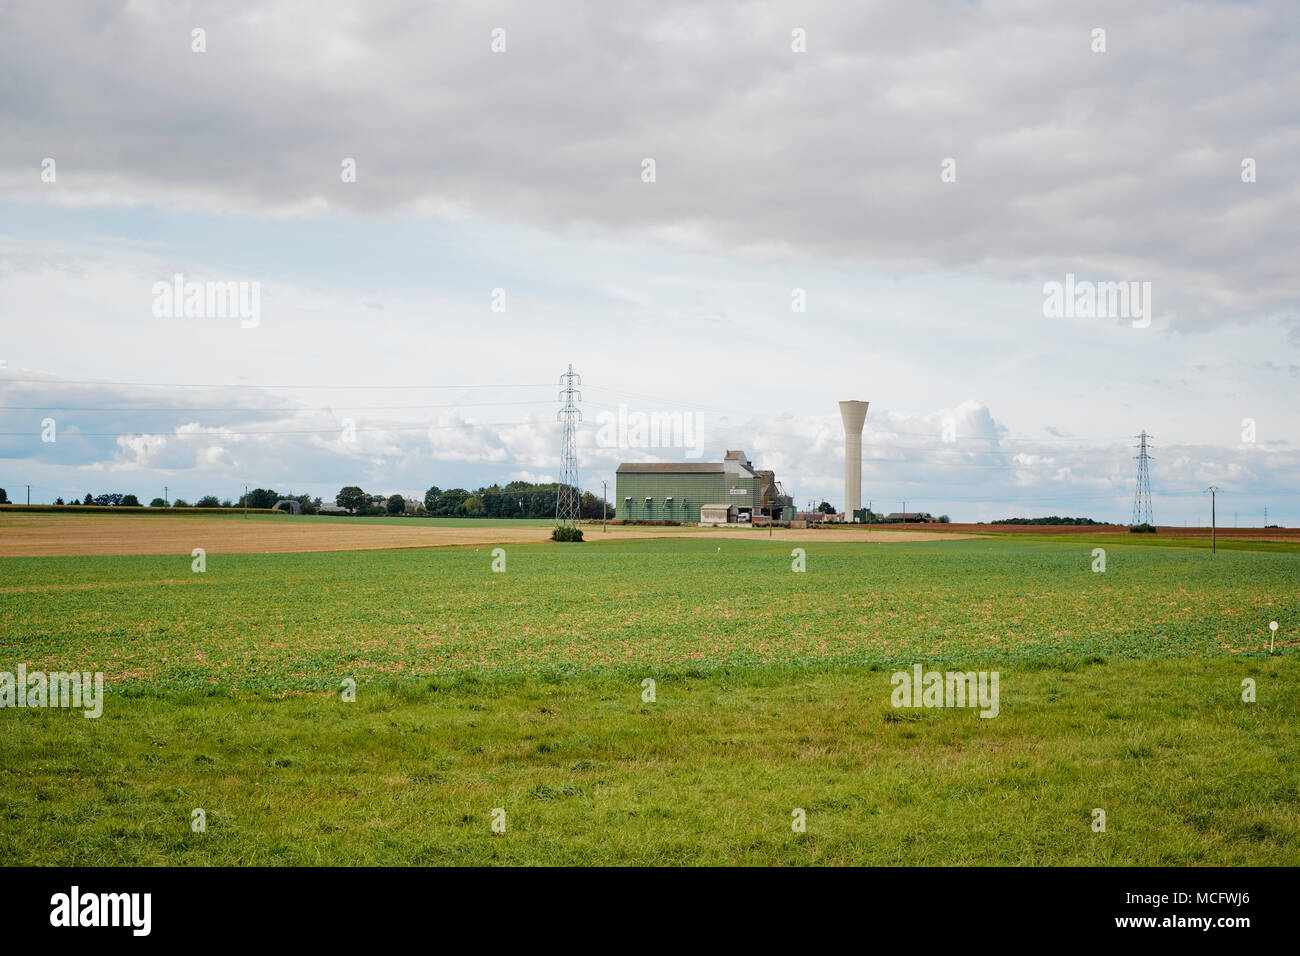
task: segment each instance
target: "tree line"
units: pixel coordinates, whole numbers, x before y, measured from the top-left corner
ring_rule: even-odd
[[[430,487],[412,510],[414,514],[434,517],[507,518],[555,518],[560,483],[539,484],[516,480],[505,485],[494,484],[476,489]],[[359,486],[346,486],[339,491],[335,503],[353,514],[400,514],[408,510],[406,500],[397,494],[387,497],[367,494]],[[589,492],[581,492],[579,496],[581,519],[599,519],[602,515],[602,500]],[[611,504],[605,513],[612,519],[615,515],[615,509]]]
[[[474,489],[429,487],[421,501],[414,502],[412,507],[404,496],[372,494],[357,486],[344,486],[336,496],[334,503],[355,515],[413,514],[434,517],[531,518],[555,518],[560,483],[535,483],[515,481],[504,485],[494,484]],[[151,508],[230,508],[271,509],[281,500],[297,500],[304,514],[317,514],[323,505],[320,497],[282,494],[273,489],[257,488],[236,500],[206,494],[192,503],[181,497],[170,502],[158,496],[149,502]],[[65,504],[134,507],[142,506],[136,495],[115,492],[95,495],[88,492],[81,501],[72,498]],[[602,499],[589,492],[580,492],[580,518],[591,520],[600,519],[603,514],[612,519],[617,512],[613,505],[603,506]],[[0,504],[9,503],[5,490],[0,487]],[[65,505],[64,499],[60,496],[53,504]]]
[[[225,508],[238,509],[246,506],[251,509],[271,509],[277,501],[289,499],[299,501],[304,513],[315,513],[321,502],[319,497],[314,499],[307,495],[283,495],[271,489],[257,488],[237,500],[228,498],[220,500],[214,495],[204,495],[192,503],[181,497],[169,502],[161,497],[152,498],[148,506],[152,508]],[[74,497],[66,502],[61,496],[54,500],[53,505],[92,505],[104,507],[141,507],[141,502],[135,494],[114,492],[95,495],[88,492],[80,501]],[[4,490],[0,487],[0,504],[10,503]]]
[[[1105,524],[1086,517],[1062,517],[1053,515],[1045,517],[1033,518],[1008,518],[993,520],[989,524],[1020,525],[1097,525]]]

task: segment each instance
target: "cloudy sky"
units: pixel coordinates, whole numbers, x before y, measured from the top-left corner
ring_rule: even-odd
[[[1207,484],[1224,487],[1219,513],[1244,524],[1300,522],[1300,100],[1300,5],[1279,2],[623,3],[15,3],[0,7],[0,478],[12,501],[112,491],[237,498],[245,483],[332,497],[343,483],[386,494],[558,475],[557,379],[570,363],[583,376],[582,484],[598,493],[620,460],[673,459],[742,447],[797,498],[842,504],[843,442],[836,401],[868,399],[862,496],[879,510],[925,510],[963,520],[1057,513],[1127,521],[1133,503],[1134,435],[1153,433],[1155,515],[1160,524],[1208,523]],[[1046,309],[1046,283],[1150,283],[1149,313]],[[189,284],[257,283],[257,315],[224,316],[159,300],[178,274]],[[702,435],[701,448],[641,447],[639,435],[599,426],[621,409],[628,417],[675,412]]]

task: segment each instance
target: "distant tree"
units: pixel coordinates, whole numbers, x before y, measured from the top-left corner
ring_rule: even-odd
[[[248,494],[248,508],[271,509],[278,500],[280,500],[280,495],[274,490],[262,488],[257,488]]]
[[[431,516],[506,518],[555,518],[558,490],[557,483],[536,484],[516,479],[503,486],[494,484],[472,491],[461,488],[443,489],[432,485],[424,495],[423,512]],[[604,502],[600,497],[590,492],[582,492],[580,496],[580,516],[584,519],[600,519]],[[608,510],[609,517],[614,517],[616,510],[611,503]]]
[[[336,497],[336,505],[345,508],[351,513],[355,513],[366,506],[368,498],[359,486],[344,486]]]
[[[387,499],[386,508],[388,514],[400,514],[404,512],[405,506],[405,499],[399,494],[393,494]]]
[[[837,512],[835,508],[828,501],[822,501],[816,510],[825,514],[836,514]]]
[[[1061,517],[1053,515],[1036,518],[1012,518],[993,520],[990,524],[1046,525],[1094,525],[1102,523],[1090,518]]]
[[[136,495],[132,494],[126,494],[122,496],[121,505],[125,507],[140,507],[140,503]]]
[[[215,508],[220,507],[219,499],[212,495],[207,495],[198,499],[195,504],[196,507],[205,508]]]
[[[6,504],[10,503],[5,490],[6,489],[0,488],[0,504]]]
[[[65,504],[61,496],[56,499],[54,503],[57,507]],[[0,492],[4,491],[0,488]]]
[[[580,496],[580,517],[584,519],[600,519],[602,512],[602,499],[589,492],[582,492]]]
[[[937,523],[950,523],[950,519],[948,515],[944,514],[936,519]]]
[[[465,516],[464,502],[471,496],[470,492],[464,489],[456,488],[442,492],[438,502],[437,514],[448,516]]]
[[[86,493],[82,502],[83,505],[90,505],[94,504],[94,499],[90,493]]]
[[[225,499],[220,503],[220,507],[225,508],[229,508],[233,507],[233,502],[229,499]]]
[[[186,501],[182,498],[178,498],[172,503],[172,507],[177,508],[188,508],[192,506]]]
[[[156,497],[152,499],[149,506],[152,508],[155,507],[166,507],[167,503],[160,497]]]

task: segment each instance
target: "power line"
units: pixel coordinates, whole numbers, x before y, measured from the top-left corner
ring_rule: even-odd
[[[419,384],[401,385],[314,384],[267,384],[245,383],[218,383],[214,384],[101,381],[97,380],[25,379],[0,378],[0,382],[39,384],[55,386],[63,385],[132,387],[222,389],[226,388],[334,390],[357,389],[385,389],[402,390],[425,389],[498,389],[544,387],[554,387],[552,383],[454,385]]]
[[[159,435],[166,438],[198,438],[207,437],[216,438],[237,436],[339,434],[341,430],[337,427],[326,429],[234,431],[213,427],[210,431],[189,433],[172,432],[160,433],[143,431],[121,432],[72,432],[77,437],[114,438],[150,435]],[[470,422],[466,421],[442,425],[430,424],[403,426],[370,426],[370,431],[426,431],[433,429],[475,427],[504,427],[543,426],[550,427],[550,423],[545,421],[517,422]],[[38,437],[40,432],[0,432],[0,437]]]
[[[9,383],[39,384],[48,386],[67,385],[98,387],[204,389],[330,390],[501,389],[553,387],[552,383],[438,385],[434,384],[394,384],[382,385],[130,382],[102,380],[60,380],[0,377],[0,384]],[[147,407],[98,408],[82,406],[52,406],[0,405],[0,409],[50,411],[99,411],[196,412],[327,411],[333,408],[348,410],[409,410],[445,407],[499,407],[542,403],[527,401],[517,402],[453,404],[447,403],[344,406],[317,406],[248,408],[198,407],[179,409]],[[1120,436],[1048,436],[1044,437],[963,435],[950,438],[954,442],[989,442],[1039,444],[1050,443],[1118,442],[1127,439]],[[679,401],[599,386],[585,385],[601,392],[690,409],[752,415],[754,410]],[[872,427],[864,437],[884,434],[935,439],[936,434]],[[764,425],[764,430],[779,435],[815,441],[818,436]],[[924,446],[884,445],[869,442],[869,447],[897,450],[928,450]],[[589,403],[612,410],[601,403]],[[829,424],[825,428],[826,432],[834,431]]]
[[[964,435],[952,437],[951,441],[1012,442],[1034,444],[1060,442],[1074,443],[1089,442],[1127,442],[1131,436],[1058,436],[1032,437],[1005,435],[984,436]],[[673,405],[690,409],[741,414],[753,417],[753,408],[745,409],[684,402],[677,400],[661,398],[598,386],[589,385],[585,387],[598,391],[666,405]],[[885,427],[878,427],[868,420],[868,431],[864,433],[864,440],[874,434],[902,435],[934,439],[941,437],[937,433],[903,431]],[[774,427],[764,424],[763,429],[774,434],[813,440],[818,436]],[[829,422],[819,430],[838,434],[836,426]]]
[[[260,407],[199,407],[195,406],[173,407],[55,406],[0,405],[0,409],[15,410],[93,412],[138,412],[187,414],[194,412],[245,412],[254,413],[349,410],[411,410],[433,408],[458,408],[495,407],[550,404],[549,400],[532,400],[528,401],[468,403],[442,403],[391,405],[270,406]]]

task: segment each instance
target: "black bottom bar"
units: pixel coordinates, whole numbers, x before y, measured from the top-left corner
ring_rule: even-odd
[[[352,939],[372,943],[394,930],[424,931],[449,941],[464,931],[542,939],[574,941],[608,929],[606,940],[676,945],[687,942],[668,933],[675,924],[691,922],[691,945],[714,936],[732,943],[755,937],[769,943],[782,934],[849,934],[851,938],[925,946],[986,943],[992,930],[1008,941],[1042,933],[1059,940],[1131,937],[1148,941],[1197,938],[1220,945],[1289,933],[1293,869],[950,869],[738,870],[336,869],[176,869],[50,868],[0,870],[0,917],[11,939],[40,935],[164,941],[338,943]],[[118,926],[72,926],[72,922],[116,922]]]

